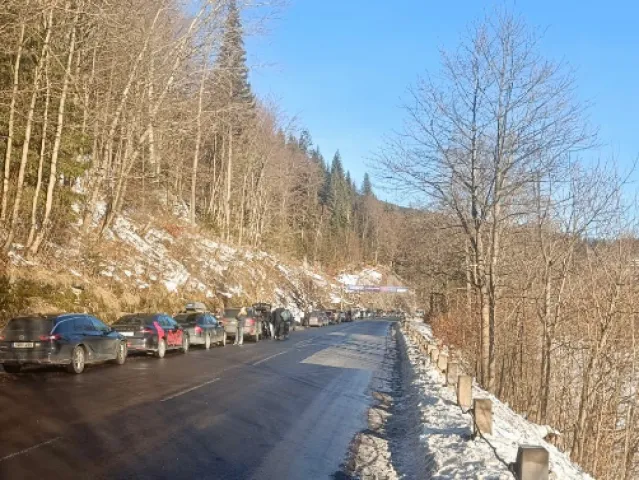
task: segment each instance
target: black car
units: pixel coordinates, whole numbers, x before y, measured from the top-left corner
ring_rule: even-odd
[[[159,358],[163,358],[168,350],[180,350],[185,354],[189,349],[189,337],[181,326],[170,316],[164,313],[147,314],[143,313],[124,315],[112,325],[121,335],[125,336],[129,351],[152,353]]]
[[[70,373],[81,374],[87,364],[112,360],[120,365],[125,363],[127,355],[127,343],[123,336],[90,314],[67,313],[58,315],[34,315],[17,317],[10,320],[0,335],[0,361],[7,373],[18,373],[24,365],[64,365]]]
[[[218,322],[217,318],[208,312],[186,312],[175,315],[174,320],[181,326],[188,336],[189,345],[203,345],[208,350],[213,342],[222,346],[226,345],[227,337],[223,325]]]

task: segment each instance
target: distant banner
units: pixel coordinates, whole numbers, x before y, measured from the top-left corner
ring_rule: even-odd
[[[348,292],[371,293],[409,293],[409,289],[407,287],[395,286],[379,286],[357,285],[347,285],[344,289]]]

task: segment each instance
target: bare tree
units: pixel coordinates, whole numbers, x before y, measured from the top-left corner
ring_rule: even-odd
[[[573,78],[563,65],[544,60],[537,52],[538,37],[519,19],[507,13],[500,14],[472,28],[470,37],[452,54],[443,53],[441,79],[425,78],[411,93],[411,102],[405,107],[408,117],[404,131],[389,142],[379,157],[380,176],[401,189],[417,193],[454,214],[469,243],[473,265],[473,281],[479,297],[481,329],[481,380],[490,391],[495,389],[495,326],[499,311],[500,266],[504,229],[531,210],[525,199],[536,178],[561,168],[569,153],[589,146],[593,137],[584,124],[584,107],[572,99]]]

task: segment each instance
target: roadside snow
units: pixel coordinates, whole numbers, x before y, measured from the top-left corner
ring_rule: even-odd
[[[464,479],[471,478],[494,479],[510,479],[514,477],[499,459],[497,455],[506,463],[515,462],[519,444],[541,445],[549,451],[550,457],[551,478],[556,480],[571,479],[591,479],[591,477],[570,461],[568,457],[542,438],[549,428],[533,424],[514,412],[495,397],[477,386],[473,386],[473,398],[489,398],[493,404],[493,435],[485,435],[495,451],[482,439],[471,440],[471,416],[462,412],[456,404],[456,396],[453,390],[444,386],[444,376],[427,362],[424,367],[424,357],[406,334],[404,337],[410,361],[416,374],[413,382],[421,389],[422,432],[419,439],[426,444],[429,456],[430,478],[439,479]],[[412,322],[412,326],[419,330],[421,334],[429,340],[434,339],[430,327],[420,322]]]

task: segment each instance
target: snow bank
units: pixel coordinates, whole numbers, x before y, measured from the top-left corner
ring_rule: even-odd
[[[482,439],[471,440],[471,415],[463,413],[456,403],[456,394],[452,389],[444,386],[444,376],[427,362],[425,367],[422,363],[423,356],[408,336],[404,336],[410,361],[416,374],[414,381],[421,391],[420,405],[423,425],[420,439],[425,445],[430,456],[431,479],[464,479],[471,478],[494,479],[512,479],[513,475],[508,471],[507,464],[515,461],[518,448],[522,444],[541,445],[549,451],[550,459],[551,478],[556,480],[573,479],[591,479],[591,477],[570,461],[568,457],[542,438],[549,429],[532,423],[514,412],[497,398],[475,385],[473,389],[473,398],[489,398],[493,404],[493,435],[485,435],[494,450]],[[429,340],[434,339],[430,327],[420,322],[411,322],[411,326]]]
[[[349,273],[345,272],[341,274],[336,278],[337,282],[345,286],[358,285],[380,285],[382,278],[382,274],[373,268],[366,268],[357,273]]]

